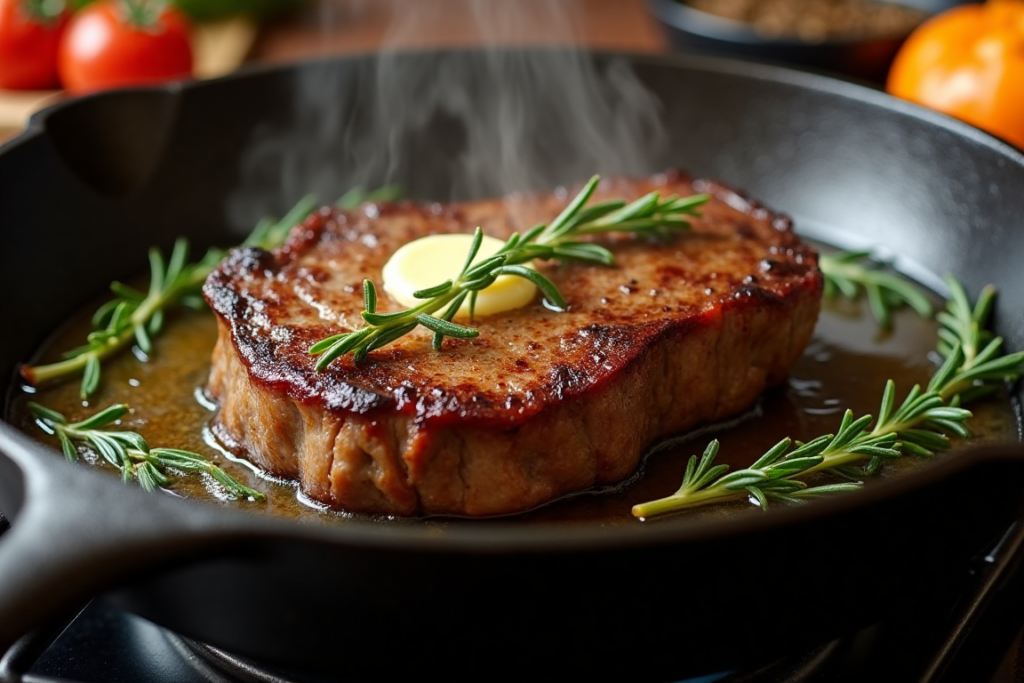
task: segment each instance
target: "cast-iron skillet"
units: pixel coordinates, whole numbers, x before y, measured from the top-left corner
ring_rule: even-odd
[[[527,526],[510,519],[444,526],[378,522],[308,525],[138,490],[64,458],[0,423],[0,506],[14,524],[0,544],[0,646],[103,590],[120,605],[180,633],[241,654],[360,680],[521,680],[594,677],[623,680],[667,680],[737,665],[810,643],[913,605],[953,580],[1017,516],[1024,496],[1024,449],[1014,446],[966,449],[916,473],[812,505],[697,524],[682,517],[626,526]],[[146,247],[185,234],[199,245],[233,243],[264,210],[280,211],[316,182],[325,197],[355,182],[403,181],[415,197],[449,199],[459,153],[475,140],[449,108],[425,119],[394,147],[388,166],[352,152],[373,124],[375,57],[356,57],[168,88],[113,93],[59,106],[36,117],[27,132],[0,149],[0,292],[0,369],[8,378],[63,320],[117,277],[141,271]],[[1024,243],[1018,235],[1024,213],[1024,155],[977,130],[862,87],[795,71],[728,61],[596,54],[600,69],[625,59],[657,100],[668,135],[647,159],[634,168],[584,168],[573,154],[552,154],[536,174],[537,186],[579,180],[594,171],[652,172],[675,165],[737,185],[835,242],[881,245],[918,274],[956,273],[973,293],[990,281],[1002,290],[994,320],[1011,349],[1024,348]],[[407,105],[413,109],[437,86],[496,57],[473,51],[390,57],[391,64],[421,70],[426,84]],[[280,164],[331,170],[281,182]],[[527,53],[553,70],[573,55],[555,51]],[[466,89],[469,111],[488,109],[483,87]],[[547,106],[525,86],[521,110]],[[327,94],[319,101],[298,89],[313,83]]]

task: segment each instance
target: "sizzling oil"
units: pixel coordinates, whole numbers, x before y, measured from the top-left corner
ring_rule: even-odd
[[[730,424],[710,427],[657,447],[646,460],[641,474],[615,490],[571,496],[515,518],[524,523],[638,524],[629,511],[634,504],[672,494],[681,482],[688,455],[701,453],[709,440],[716,438],[721,442],[719,461],[743,468],[785,436],[803,440],[835,431],[847,407],[857,416],[876,413],[886,379],[896,381],[899,401],[915,383],[926,384],[935,367],[931,355],[936,337],[936,324],[907,311],[897,312],[893,332],[881,333],[861,302],[825,301],[814,338],[785,385],[769,390],[746,416]],[[151,445],[181,448],[203,453],[240,480],[267,494],[266,503],[231,500],[210,477],[174,477],[172,493],[248,510],[314,522],[341,523],[362,517],[321,510],[301,498],[293,484],[265,479],[217,449],[207,430],[214,413],[202,398],[217,332],[214,316],[208,312],[181,312],[171,318],[150,359],[142,358],[137,349],[105,363],[100,391],[84,403],[78,396],[78,380],[15,395],[9,404],[9,421],[52,446],[52,441],[35,424],[25,405],[30,399],[64,413],[73,422],[111,404],[124,402],[132,407],[121,426],[141,433]],[[969,423],[977,441],[996,442],[1017,440],[1017,416],[1005,395],[971,406],[975,415]],[[38,362],[55,361],[63,350],[77,346],[89,330],[89,311],[60,331],[41,353]],[[699,518],[717,517],[756,509],[743,503],[705,507],[684,513]],[[922,465],[922,459],[906,457],[889,464],[878,477],[896,476]],[[98,458],[86,458],[93,465],[115,473],[114,468]],[[481,523],[449,519],[425,521],[431,524]]]

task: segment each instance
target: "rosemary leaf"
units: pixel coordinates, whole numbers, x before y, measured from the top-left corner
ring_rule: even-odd
[[[36,419],[48,425],[49,423],[60,424],[67,424],[66,418],[61,414],[39,404],[34,403],[30,403],[28,407]]]
[[[412,296],[417,299],[431,299],[444,294],[451,289],[453,282],[452,280],[446,280],[446,281],[438,285],[413,292]]]
[[[436,333],[457,338],[473,338],[479,336],[479,330],[463,326],[438,318],[423,314],[416,316],[417,322]]]
[[[568,242],[552,249],[553,257],[558,259],[588,261],[611,267],[615,265],[614,255],[607,249],[599,245],[591,243],[578,243]]]
[[[372,340],[366,348],[368,352],[382,347],[407,334],[413,330],[419,322],[415,321],[407,324],[403,326],[390,329],[386,331],[378,331],[372,336]]]
[[[321,353],[325,351],[336,343],[348,337],[348,334],[339,334],[321,340],[314,345],[310,350],[315,350],[316,353]]]
[[[318,362],[317,369],[319,370],[321,364],[329,363],[334,359],[347,353],[354,348],[373,333],[373,329],[369,328],[365,328],[359,331],[341,335],[337,335],[319,343],[316,346],[322,345],[332,340],[336,340],[325,348],[317,353],[323,353]]]
[[[526,279],[536,285],[556,310],[563,311],[567,308],[567,304],[555,285],[546,277],[537,271],[518,265],[511,266],[503,266],[495,270],[494,274],[498,276],[505,275],[512,275]]]
[[[123,404],[117,404],[109,407],[95,414],[91,417],[83,421],[76,424],[76,428],[86,430],[96,429],[110,424],[118,420],[128,412],[127,406]]]
[[[477,227],[474,233],[473,241],[465,259],[464,264],[460,272],[459,277],[463,279],[477,255],[482,244],[483,236],[482,228]],[[513,234],[505,245],[499,252],[499,254],[511,250],[519,241],[519,235]]]
[[[363,284],[364,300],[364,307],[367,312],[372,313],[376,313],[377,297],[376,288],[371,280],[365,279]]]

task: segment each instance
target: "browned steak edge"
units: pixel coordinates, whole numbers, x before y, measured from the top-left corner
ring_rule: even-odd
[[[282,366],[275,357],[274,346],[264,335],[254,334],[247,317],[252,301],[234,290],[231,283],[261,269],[271,274],[290,262],[300,252],[318,240],[330,215],[326,210],[311,216],[292,233],[285,247],[272,253],[256,248],[234,249],[207,281],[204,292],[213,310],[230,328],[230,335],[253,380],[276,392],[285,394],[304,405],[320,405],[331,410],[362,415],[401,413],[417,421],[438,426],[453,423],[506,428],[521,424],[543,410],[549,403],[603,389],[650,347],[675,333],[681,333],[696,323],[693,319],[669,318],[632,329],[630,334],[616,337],[616,368],[610,372],[603,372],[594,380],[587,367],[560,366],[552,369],[550,380],[534,400],[514,413],[500,410],[484,400],[472,400],[454,404],[450,398],[417,397],[414,390],[399,387],[394,394],[377,393],[349,384],[330,372],[313,375]],[[793,234],[789,217],[771,212],[722,183],[696,180],[693,188],[706,192],[750,216],[768,217],[780,241],[780,250],[788,251],[779,267],[794,270],[791,281],[773,284],[773,292],[758,286],[756,282],[736,286],[715,296],[721,307],[731,302],[744,306],[770,299],[788,300],[808,292],[817,300],[823,285],[815,251]],[[396,212],[428,212],[427,206],[406,202],[377,204],[377,211],[382,217]],[[597,335],[611,335],[616,331],[595,324],[590,330]],[[674,177],[686,177],[681,172],[673,171]],[[337,332],[325,327],[325,334]]]
[[[223,322],[210,387],[222,404],[215,431],[225,443],[274,475],[298,480],[305,494],[336,509],[370,513],[409,515],[420,514],[498,515],[526,510],[570,492],[621,481],[634,472],[644,452],[661,438],[739,413],[753,402],[764,389],[783,380],[809,340],[816,321],[820,294],[808,287],[785,301],[751,290],[725,304],[722,315],[709,316],[682,334],[664,336],[624,369],[615,382],[593,391],[554,402],[544,411],[512,428],[422,424],[396,411],[389,415],[340,413],[317,404],[303,403],[254,379],[231,345]]]

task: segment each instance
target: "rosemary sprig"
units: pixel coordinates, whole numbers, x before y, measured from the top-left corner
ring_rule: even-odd
[[[713,440],[700,458],[691,455],[681,487],[672,496],[634,506],[633,515],[643,518],[697,506],[747,498],[766,509],[770,500],[799,504],[809,498],[857,489],[861,483],[852,481],[810,487],[799,479],[824,471],[852,479],[877,473],[886,461],[908,454],[926,457],[952,446],[948,434],[963,437],[971,436],[965,422],[972,414],[961,405],[996,391],[1007,382],[1016,380],[1024,368],[1024,352],[1000,356],[1003,340],[985,329],[996,291],[990,286],[984,288],[973,307],[960,283],[952,278],[946,279],[952,296],[940,316],[939,349],[945,359],[925,390],[915,385],[899,407],[895,408],[896,387],[891,380],[886,384],[875,426],[869,430],[873,418],[869,414],[855,420],[851,411],[846,411],[836,435],[824,435],[805,443],[795,443],[787,437],[771,448],[750,467],[730,473],[727,465],[713,465],[719,443]]]
[[[149,250],[150,284],[146,293],[119,282],[113,282],[110,287],[115,297],[99,308],[93,317],[94,329],[88,336],[85,344],[64,354],[64,360],[49,365],[20,367],[22,376],[32,386],[82,373],[80,395],[84,400],[99,388],[103,361],[134,344],[145,354],[152,353],[152,338],[162,330],[166,311],[180,305],[198,309],[205,306],[200,291],[207,277],[225,256],[225,251],[211,248],[200,261],[188,264],[188,241],[179,237],[167,259],[157,248]],[[243,244],[269,250],[284,243],[290,229],[310,215],[317,203],[315,196],[306,195],[280,221],[267,218],[259,223]],[[370,192],[354,187],[338,201],[339,208],[352,209],[367,201],[394,200],[403,193],[399,185],[389,185]]]
[[[303,197],[279,220],[268,217],[261,219],[241,246],[258,247],[268,251],[284,243],[291,228],[303,222],[312,212],[316,208],[318,201],[315,195],[310,194]]]
[[[316,195],[309,194],[303,197],[296,204],[283,218],[277,220],[267,217],[259,222],[242,246],[257,246],[268,251],[283,244],[291,229],[305,220],[317,206],[318,202]],[[354,210],[365,202],[395,201],[403,196],[404,190],[401,185],[393,184],[368,191],[358,186],[347,191],[335,204],[338,208],[345,210]]]
[[[887,329],[892,326],[892,311],[905,305],[910,306],[921,316],[930,318],[933,313],[931,302],[918,286],[894,273],[881,269],[869,251],[850,251],[819,255],[819,267],[825,279],[824,295],[830,298],[840,294],[852,299],[857,299],[863,291],[866,295],[870,308],[879,325]]]
[[[551,224],[539,224],[522,235],[515,232],[495,255],[474,264],[484,235],[478,227],[460,273],[452,279],[414,293],[423,303],[406,310],[389,313],[377,313],[377,290],[371,280],[364,280],[364,309],[361,314],[366,324],[359,329],[326,338],[313,345],[308,352],[319,357],[315,369],[322,370],[339,357],[352,353],[357,362],[363,360],[369,352],[387,345],[422,325],[433,332],[433,349],[440,350],[444,337],[471,338],[479,335],[480,330],[450,322],[468,297],[471,319],[478,293],[504,275],[524,278],[535,284],[542,292],[550,309],[562,311],[567,305],[557,288],[546,276],[522,265],[537,259],[589,262],[609,266],[615,263],[613,254],[601,245],[580,239],[587,236],[615,232],[664,236],[672,231],[687,229],[690,225],[682,216],[699,216],[697,209],[710,198],[704,194],[681,198],[674,196],[663,198],[656,191],[628,204],[622,200],[610,200],[586,206],[600,181],[595,175]]]
[[[69,461],[76,461],[78,457],[76,442],[87,445],[120,471],[124,482],[136,481],[147,491],[172,484],[167,468],[208,474],[236,498],[263,501],[265,495],[242,484],[202,455],[185,450],[166,448],[151,448],[139,433],[114,430],[109,427],[129,411],[125,404],[113,405],[80,422],[69,423],[64,415],[35,403],[29,402],[28,407],[41,427],[48,432],[57,436],[64,454]]]
[[[223,252],[212,248],[198,263],[187,264],[188,246],[186,239],[178,239],[168,260],[156,248],[149,251],[151,276],[149,290],[145,293],[119,282],[111,283],[111,289],[116,297],[100,307],[93,316],[94,331],[88,335],[86,344],[64,354],[65,359],[56,363],[40,366],[21,366],[21,373],[25,380],[33,385],[44,383],[69,375],[82,373],[81,398],[86,398],[97,390],[100,381],[102,361],[136,342],[141,351],[148,354],[152,351],[152,337],[161,332],[166,309],[178,304],[200,308],[203,304],[200,293],[203,282],[223,256]]]

